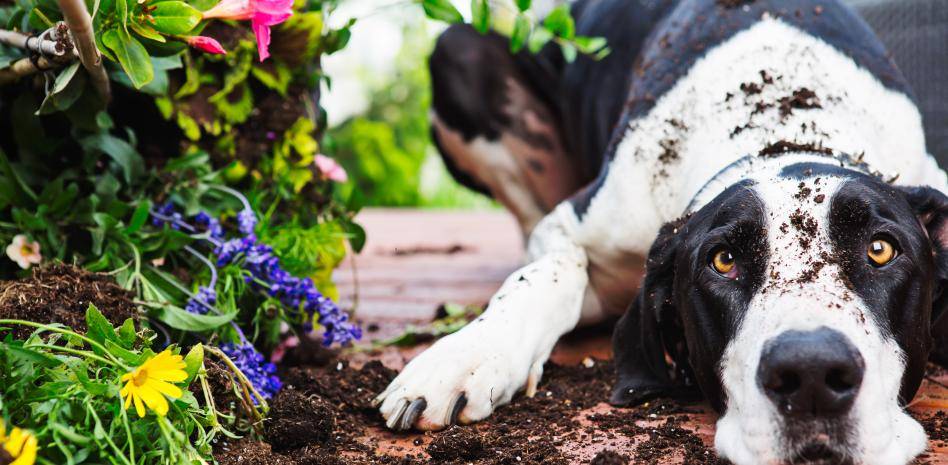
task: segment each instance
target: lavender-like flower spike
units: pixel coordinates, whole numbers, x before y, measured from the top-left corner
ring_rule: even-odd
[[[172,202],[168,201],[161,205],[155,210],[152,213],[152,223],[156,226],[161,226],[168,224],[172,229],[179,230],[182,219],[182,214],[176,211]]]
[[[253,234],[257,223],[257,219],[252,209],[246,208],[237,214],[237,218],[239,231],[243,234],[248,235]]]
[[[282,383],[276,374],[276,368],[274,364],[265,361],[264,357],[248,341],[239,345],[228,343],[221,345],[221,349],[235,365],[246,377],[263,398],[270,399],[281,389]],[[254,403],[257,404],[257,399],[253,398]]]
[[[191,313],[200,314],[206,314],[216,302],[216,292],[212,287],[206,286],[200,286],[197,294],[189,299],[185,307],[185,310]]]
[[[224,231],[220,221],[216,218],[203,211],[194,216],[194,223],[210,233],[210,237],[216,239],[220,240],[224,238]]]

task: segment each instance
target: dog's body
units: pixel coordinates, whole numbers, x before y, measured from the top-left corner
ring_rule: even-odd
[[[584,57],[568,65],[549,47],[538,56],[509,55],[504,40],[457,26],[443,34],[431,60],[434,91],[433,136],[457,178],[494,196],[511,210],[529,236],[529,264],[509,277],[482,317],[417,357],[379,398],[390,427],[436,429],[456,421],[480,421],[524,387],[531,396],[556,339],[580,323],[627,312],[614,333],[618,380],[612,402],[633,403],[695,382],[720,413],[716,443],[719,452],[739,465],[817,459],[902,465],[926,448],[922,428],[903,412],[900,403],[915,394],[931,345],[931,326],[942,310],[941,290],[948,264],[939,252],[948,242],[944,221],[946,178],[926,151],[920,117],[903,79],[867,26],[849,10],[830,1],[590,0],[574,5],[578,34],[606,36],[614,53],[600,63]],[[873,261],[892,250],[890,261],[866,265],[866,250]],[[644,265],[647,274],[636,299],[636,281]],[[888,184],[931,187],[901,190]]]

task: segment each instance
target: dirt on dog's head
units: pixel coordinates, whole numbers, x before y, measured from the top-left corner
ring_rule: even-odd
[[[932,345],[932,335],[940,336],[946,298],[942,294],[948,278],[948,198],[931,188],[897,188],[855,168],[803,155],[752,173],[726,189],[685,218],[663,228],[651,250],[643,286],[634,307],[619,324],[614,337],[618,376],[613,403],[635,403],[694,381],[720,414],[715,442],[719,453],[737,464],[774,463],[833,463],[906,464],[927,446],[923,428],[902,410],[918,389]]]

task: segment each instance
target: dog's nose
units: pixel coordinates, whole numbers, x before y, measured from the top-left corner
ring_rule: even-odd
[[[842,333],[826,327],[811,331],[787,331],[765,343],[757,374],[758,384],[784,416],[813,416],[825,418],[839,417],[849,411],[853,404],[863,378],[864,361],[858,350]]]

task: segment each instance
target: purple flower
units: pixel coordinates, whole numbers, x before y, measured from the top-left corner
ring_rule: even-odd
[[[172,202],[168,201],[157,208],[152,216],[152,223],[156,226],[161,226],[168,224],[172,229],[179,230],[180,226],[179,224],[182,220],[182,214],[176,211]]]
[[[237,216],[238,226],[240,232],[245,235],[249,235],[254,233],[254,229],[257,223],[256,217],[252,209],[248,208],[244,208]]]
[[[224,231],[219,220],[202,211],[194,216],[194,223],[205,231],[210,232],[210,237],[220,240],[224,238]]]
[[[188,300],[188,302],[185,308],[188,312],[198,314],[206,314],[211,306],[216,303],[216,292],[212,287],[204,286],[200,286],[197,295]]]
[[[266,399],[272,398],[282,387],[282,383],[276,375],[276,368],[274,364],[267,362],[263,356],[256,350],[252,344],[246,342],[240,345],[229,343],[221,345],[221,349],[247,378],[257,391]],[[252,400],[257,404],[257,398]]]

